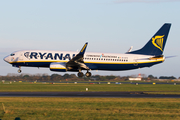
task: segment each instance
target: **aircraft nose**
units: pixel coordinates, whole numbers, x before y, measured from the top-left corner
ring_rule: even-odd
[[[4,58],[4,62],[5,61],[9,63],[9,56],[8,56]]]

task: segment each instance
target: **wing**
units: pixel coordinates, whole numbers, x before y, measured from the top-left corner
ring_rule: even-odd
[[[66,66],[67,70],[78,69],[79,70],[84,69],[89,70],[89,66],[88,68],[84,63],[84,59],[83,61],[85,51],[87,47],[88,43],[85,43],[85,44],[79,53],[69,61],[66,63]]]

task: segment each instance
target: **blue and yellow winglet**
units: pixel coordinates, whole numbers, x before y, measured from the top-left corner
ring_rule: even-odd
[[[87,41],[79,53],[68,62],[65,64],[71,63],[69,64],[74,64],[75,60],[77,62],[83,62],[83,60],[84,54],[88,44],[88,43]]]
[[[84,55],[86,49],[88,44],[88,43],[87,41],[79,53],[79,55]]]

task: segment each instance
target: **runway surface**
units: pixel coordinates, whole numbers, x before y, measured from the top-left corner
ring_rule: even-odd
[[[112,98],[110,97],[115,98],[180,98],[180,95],[172,95],[160,94],[162,95],[154,94],[146,94],[143,92],[0,92],[0,97],[103,97]]]

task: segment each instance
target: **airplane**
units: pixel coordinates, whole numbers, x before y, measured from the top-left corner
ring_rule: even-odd
[[[117,71],[128,70],[137,69],[145,67],[150,67],[157,64],[164,62],[165,58],[162,54],[163,54],[164,49],[171,25],[171,23],[165,23],[154,35],[145,45],[145,46],[138,50],[132,51],[132,46],[125,54],[109,53],[101,53],[89,52],[85,52],[88,44],[88,42],[86,43],[85,44],[79,52],[59,51],[36,50],[24,50],[11,53],[11,54],[4,58],[4,62],[5,61],[9,63],[14,67],[19,67],[18,72],[21,73],[21,66],[32,67],[44,67],[48,68],[52,71],[61,72],[68,72],[66,71],[78,72],[77,76],[79,77],[83,77],[84,75],[82,71],[82,70],[86,70],[87,71],[85,75],[86,77],[90,77],[91,75],[91,70],[98,70]]]

